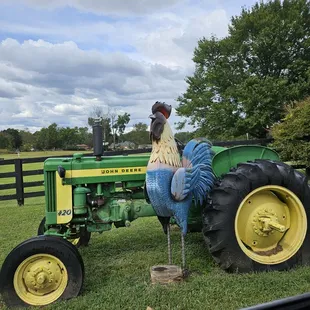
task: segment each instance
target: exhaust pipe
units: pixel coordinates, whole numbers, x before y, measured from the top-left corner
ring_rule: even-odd
[[[103,154],[103,146],[102,129],[102,125],[101,125],[99,120],[95,122],[95,123],[93,126],[93,148],[94,152],[93,153],[95,157],[96,155],[96,161],[101,161],[101,157]]]

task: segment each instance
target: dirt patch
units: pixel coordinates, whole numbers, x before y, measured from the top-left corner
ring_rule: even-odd
[[[255,251],[256,254],[263,256],[269,256],[274,255],[282,251],[283,249],[281,245],[277,245],[276,247],[270,250],[266,251]]]

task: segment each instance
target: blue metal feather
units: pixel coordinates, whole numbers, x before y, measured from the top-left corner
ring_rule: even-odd
[[[211,151],[211,142],[197,139],[193,139],[185,146],[183,154],[183,168],[178,169],[172,178],[171,187],[171,193],[175,200],[181,201],[188,195],[194,195],[195,202],[202,204],[205,199],[207,194],[212,188],[215,178],[213,173],[211,164],[213,155]]]
[[[173,176],[173,171],[166,169],[159,169],[155,170],[151,170],[147,171],[146,178],[146,183],[148,195],[153,208],[158,216],[166,217],[170,217],[174,216],[178,224],[181,228],[184,235],[187,233],[187,224],[188,212],[191,205],[191,196],[188,196],[183,200],[179,202],[175,201],[172,197],[169,184]]]
[[[211,149],[212,145],[210,141],[208,139],[204,138],[197,138],[190,140],[186,145],[183,151],[183,167],[188,167],[184,165],[184,161],[186,165],[191,162],[192,166],[199,162],[203,158],[205,154],[199,152],[203,151],[204,153],[208,153],[207,151]],[[212,155],[211,159],[213,157],[213,153]]]
[[[169,197],[171,197],[170,189],[168,185],[174,173],[172,170],[166,169],[159,169],[147,171],[146,180],[147,192],[153,208],[158,216],[167,217],[173,216],[173,213],[169,210],[168,206],[169,202]]]
[[[182,201],[187,195],[189,191],[190,185],[186,180],[187,176],[186,169],[184,168],[179,168],[175,173],[172,179],[171,186],[171,193],[174,199],[178,201]]]
[[[184,235],[187,233],[188,212],[192,203],[193,196],[196,204],[200,203],[202,205],[212,187],[215,180],[211,164],[213,155],[211,148],[211,144],[207,139],[199,138],[188,142],[183,151],[182,162],[183,166],[175,171],[175,167],[168,168],[159,166],[155,169],[148,169],[146,177],[146,183],[148,195],[155,211],[158,216],[167,217],[174,216]]]

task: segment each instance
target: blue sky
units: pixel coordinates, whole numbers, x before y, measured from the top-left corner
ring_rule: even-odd
[[[208,37],[213,34],[221,38],[227,34],[228,24],[232,15],[239,14],[243,5],[250,7],[256,1],[246,0],[231,1],[227,0],[94,0],[15,0],[8,1],[0,0],[0,130],[10,127],[21,129],[27,128],[32,132],[55,122],[62,126],[86,126],[88,117],[96,105],[115,113],[131,113],[129,128],[135,123],[142,121],[148,123],[148,117],[152,105],[157,99],[177,107],[176,98],[186,90],[185,77],[193,72],[192,54],[198,39],[203,36]],[[173,112],[172,122],[180,120]]]

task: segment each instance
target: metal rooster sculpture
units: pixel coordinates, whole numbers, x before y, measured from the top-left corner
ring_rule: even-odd
[[[205,139],[194,139],[188,142],[183,151],[182,161],[171,129],[167,120],[171,113],[171,106],[157,101],[152,108],[150,132],[150,137],[152,141],[152,152],[148,163],[146,177],[146,190],[150,201],[168,239],[168,256],[169,264],[171,264],[170,218],[174,217],[181,230],[182,252],[182,268],[185,269],[185,254],[184,237],[187,233],[188,213],[194,197],[196,203],[202,204],[213,185],[215,179],[212,171],[211,162],[212,156],[211,143]]]

